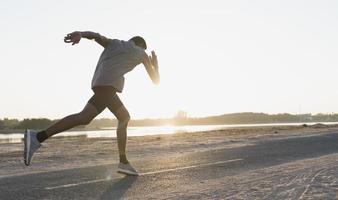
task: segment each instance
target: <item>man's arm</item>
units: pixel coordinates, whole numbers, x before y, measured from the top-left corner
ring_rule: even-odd
[[[108,41],[110,40],[103,36],[98,33],[96,33],[88,31],[83,32],[77,31],[70,33],[65,36],[64,41],[64,42],[68,43],[72,43],[72,45],[76,44],[80,42],[81,38],[84,38],[92,40],[93,39],[102,46],[105,47],[108,45]]]
[[[146,53],[143,59],[143,65],[144,65],[149,76],[154,84],[158,85],[160,82],[160,77],[158,68],[158,64],[157,57],[154,51],[152,51],[152,56],[148,56]]]

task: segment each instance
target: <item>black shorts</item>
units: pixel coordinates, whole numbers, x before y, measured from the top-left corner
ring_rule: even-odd
[[[89,103],[95,107],[97,109],[98,113],[102,112],[104,109],[108,107],[110,111],[114,113],[114,112],[122,106],[123,106],[123,104],[120,99],[116,93],[116,89],[114,87],[110,86],[97,86],[93,88],[94,94],[90,99],[88,102]]]

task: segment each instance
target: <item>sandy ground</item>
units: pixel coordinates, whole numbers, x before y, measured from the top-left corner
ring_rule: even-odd
[[[326,156],[302,160],[247,172],[241,176],[225,177],[204,182],[202,186],[196,184],[192,186],[187,185],[181,188],[182,194],[186,193],[188,198],[217,199],[221,198],[234,199],[244,199],[257,196],[267,199],[317,199],[316,195],[322,199],[336,199],[338,188],[338,154],[331,154]],[[221,148],[232,148],[242,146],[251,145],[257,141],[291,137],[304,137],[338,131],[338,126],[329,126],[316,125],[309,127],[296,126],[284,127],[236,128],[216,131],[149,136],[137,137],[130,137],[127,144],[129,161],[150,160],[165,156],[177,156],[189,153]],[[46,141],[35,156],[33,166],[28,168],[24,166],[22,159],[23,143],[5,144],[0,144],[0,177],[13,176],[49,171],[77,168],[114,163],[118,163],[118,153],[115,139],[105,138],[67,137],[63,138],[54,138]],[[203,187],[210,192],[205,192],[199,188]],[[202,194],[214,194],[207,196]]]
[[[258,140],[264,140],[288,137],[299,137],[325,133],[332,131],[338,130],[338,126],[313,126],[309,127],[293,126],[288,127],[266,127],[244,128],[236,128],[216,131],[162,135],[135,137],[129,137],[127,144],[127,154],[130,161],[144,159],[155,159],[162,156],[176,156],[182,154],[220,148],[230,148],[249,145]],[[63,137],[59,138],[53,138],[46,141],[36,154],[34,158],[34,165],[28,169],[24,166],[22,158],[23,150],[23,143],[0,144],[0,177],[47,171],[85,167],[104,164],[118,163],[118,153],[116,139],[108,138]]]

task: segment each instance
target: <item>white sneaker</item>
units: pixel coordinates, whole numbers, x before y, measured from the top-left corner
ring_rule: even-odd
[[[128,175],[132,175],[137,176],[139,175],[136,169],[134,169],[130,163],[127,164],[119,163],[117,172],[122,173]]]
[[[32,161],[33,157],[34,154],[36,150],[40,148],[41,146],[40,142],[37,139],[37,133],[36,131],[27,129],[24,135],[24,162],[26,166],[29,166]]]

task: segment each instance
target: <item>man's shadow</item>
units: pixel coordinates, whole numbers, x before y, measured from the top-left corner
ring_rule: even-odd
[[[121,199],[128,189],[131,187],[133,183],[137,180],[138,176],[126,176],[115,182],[111,183],[107,188],[107,190],[101,195],[99,199],[103,200],[120,199]]]

